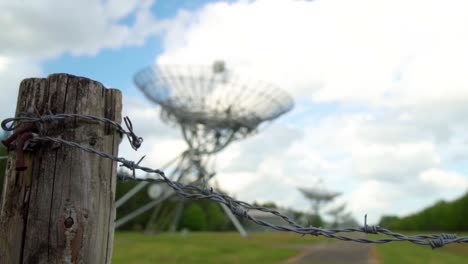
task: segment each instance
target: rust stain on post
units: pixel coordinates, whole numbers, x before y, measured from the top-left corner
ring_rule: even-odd
[[[75,209],[72,206],[69,211],[67,216],[64,217],[62,231],[66,239],[65,253],[63,256],[63,263],[79,263],[80,259],[82,259],[83,254],[79,254],[82,252],[83,243],[87,243],[83,239],[83,227],[85,223],[75,222],[77,218],[77,214]]]
[[[14,151],[10,151],[0,206],[0,263],[110,263],[111,258],[115,215],[114,203],[116,174],[116,164],[98,156],[57,144],[42,144],[33,152],[24,152],[24,165],[28,169],[18,172],[15,167],[18,158],[23,158]],[[27,112],[43,114],[51,113],[71,113],[84,114],[102,117],[121,122],[121,94],[119,90],[105,88],[101,83],[86,78],[63,74],[54,74],[46,78],[32,78],[23,80],[20,85],[16,113]],[[72,119],[64,121],[44,123],[48,136],[56,137],[90,146],[116,156],[118,152],[118,146],[121,140],[118,132],[108,129],[104,124],[85,122]]]

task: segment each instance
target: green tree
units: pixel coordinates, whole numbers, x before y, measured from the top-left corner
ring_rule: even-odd
[[[116,215],[116,219],[122,218],[137,209],[151,201],[147,194],[146,189],[142,189],[137,193],[123,205],[117,209]],[[120,229],[127,230],[140,230],[144,228],[153,210],[149,210],[123,225]],[[140,183],[136,181],[127,181],[123,182],[118,180],[116,187],[116,192],[115,199],[116,201],[134,187]],[[118,175],[128,175],[128,173],[122,170],[118,170]]]
[[[224,212],[219,204],[213,201],[205,200],[202,201],[202,203],[204,210],[206,214],[207,222],[207,229],[211,231],[217,231],[232,230],[233,228],[232,224],[227,216]]]
[[[324,224],[324,222],[320,215],[312,215],[310,219],[310,225],[317,227],[322,227]]]
[[[379,225],[386,228],[398,230],[419,231],[440,231],[444,232],[449,231],[468,231],[468,221],[466,221],[468,214],[468,192],[464,196],[452,202],[440,201],[429,207],[419,212],[401,218],[389,216],[382,217]]]
[[[180,227],[190,229],[188,230],[199,231],[206,230],[208,226],[208,222],[207,219],[206,214],[201,206],[197,203],[190,203],[187,207],[183,212],[180,224]]]
[[[382,217],[379,224],[380,226],[385,227],[395,226],[398,221],[400,221],[400,219],[396,216],[382,216]]]

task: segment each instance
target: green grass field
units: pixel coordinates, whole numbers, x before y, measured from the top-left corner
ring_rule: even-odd
[[[273,232],[250,234],[248,239],[243,238],[237,233],[190,233],[185,236],[178,234],[168,234],[148,235],[137,233],[123,233],[117,232],[115,235],[112,263],[133,263],[137,264],[152,263],[280,263],[289,257],[302,252],[301,245],[317,242],[323,240],[312,237],[301,237],[300,235],[280,233]]]
[[[434,250],[427,246],[421,246],[406,242],[394,242],[396,243],[391,243],[376,245],[377,251],[381,264],[399,263],[420,264],[463,264],[468,263],[468,243],[462,244],[450,244]],[[468,234],[463,234],[457,233],[458,236],[468,236]]]
[[[228,263],[284,263],[288,259],[299,254],[308,246],[322,242],[333,242],[333,240],[321,237],[317,238],[310,236],[302,237],[296,234],[275,232],[257,233],[250,234],[250,238],[244,239],[237,233],[204,233],[193,232],[184,236],[180,234],[169,234],[147,235],[139,233],[116,232],[115,236],[112,263],[120,264],[127,263],[137,264],[156,263]],[[442,264],[446,263],[461,264],[468,263],[468,244],[457,244],[434,250],[429,247],[414,245],[407,242],[397,242],[376,246],[378,258],[381,264],[401,263]]]

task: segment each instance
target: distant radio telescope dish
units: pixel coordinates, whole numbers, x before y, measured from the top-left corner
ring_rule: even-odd
[[[159,197],[160,197],[164,190],[164,189],[161,184],[153,184],[148,187],[148,195],[151,199],[155,199]]]
[[[210,65],[191,66],[187,65],[156,65],[145,68],[135,74],[134,80],[136,85],[148,99],[161,107],[161,119],[166,123],[180,127],[184,138],[188,145],[188,149],[181,154],[177,164],[171,175],[178,182],[189,182],[194,185],[202,185],[207,182],[216,174],[210,170],[210,157],[224,148],[235,140],[241,139],[258,131],[258,127],[263,123],[272,121],[292,109],[293,105],[293,100],[287,93],[268,83],[243,78],[227,68],[224,61],[217,61]],[[153,185],[148,188],[148,195],[154,199],[164,196],[168,198],[171,193],[171,189],[163,190],[161,185]],[[221,204],[226,213],[242,235],[246,234],[241,225],[226,205]],[[177,210],[173,227],[177,225],[181,210]],[[117,222],[122,226],[128,219]],[[145,210],[152,207],[144,206]],[[145,211],[137,209],[138,213]],[[139,214],[132,214],[133,218]],[[156,206],[155,202],[150,206]]]
[[[320,201],[330,201],[334,199],[336,197],[340,195],[340,193],[338,192],[329,191],[324,189],[314,188],[298,188],[302,193],[303,195],[309,199]]]
[[[222,149],[233,140],[242,138],[255,132],[257,127],[264,122],[273,120],[292,109],[293,105],[293,100],[287,93],[268,83],[244,79],[227,69],[224,61],[218,61],[209,66],[155,65],[144,69],[136,73],[134,80],[137,87],[144,93],[147,98],[161,106],[161,119],[167,123],[174,124],[181,127],[185,139],[191,148],[204,153],[215,153]]]

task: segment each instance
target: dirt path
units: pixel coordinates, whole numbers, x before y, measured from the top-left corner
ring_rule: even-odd
[[[287,263],[321,263],[339,264],[343,263],[350,264],[379,264],[374,246],[373,245],[339,241],[340,242],[334,242],[317,244],[310,247],[300,254],[288,259]]]

